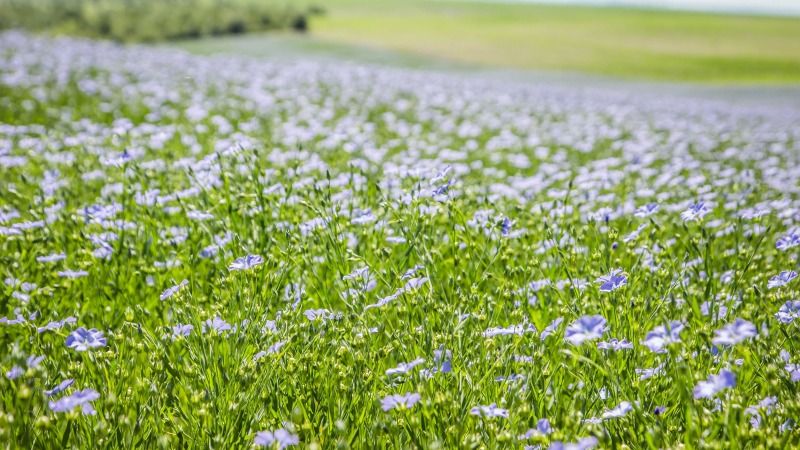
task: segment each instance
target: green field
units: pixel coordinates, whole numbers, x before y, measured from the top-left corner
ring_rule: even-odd
[[[384,49],[425,57],[439,58],[460,63],[502,67],[584,72],[617,77],[673,81],[756,83],[793,83],[800,80],[800,18],[756,17],[644,10],[518,4],[493,4],[452,1],[390,0],[334,0],[325,3],[326,16],[315,18],[311,27],[314,40]]]
[[[330,61],[352,61],[408,67],[431,68],[448,68],[461,67],[466,65],[416,54],[357,45],[334,42],[311,35],[286,32],[273,32],[269,33],[257,33],[235,36],[218,36],[164,43],[163,46],[176,46],[195,54],[204,55],[223,54],[275,59],[298,59],[311,58]]]
[[[405,70],[377,65],[286,63],[278,59],[198,56],[168,49],[3,32],[0,41],[0,349],[0,449],[191,449],[272,450],[449,449],[611,450],[800,448],[800,101],[785,109],[676,97],[657,91],[635,93],[518,83],[454,71]],[[335,46],[274,35],[270,44],[287,52],[345,52]]]

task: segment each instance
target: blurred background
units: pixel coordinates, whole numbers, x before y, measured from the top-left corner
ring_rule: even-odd
[[[488,68],[523,70],[565,76],[576,74],[621,79],[708,84],[787,85],[800,83],[800,0],[586,0],[582,1],[468,0],[0,0],[0,27],[29,29],[48,33],[177,46],[196,53],[223,53],[263,56],[334,58],[417,67]]]

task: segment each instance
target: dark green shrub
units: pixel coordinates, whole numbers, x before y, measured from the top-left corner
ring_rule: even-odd
[[[298,7],[298,3],[287,0],[0,0],[0,28],[23,28],[107,38],[122,41],[153,41],[199,37],[205,35],[236,34],[248,32],[282,29],[305,31],[308,27],[308,16],[312,10]]]

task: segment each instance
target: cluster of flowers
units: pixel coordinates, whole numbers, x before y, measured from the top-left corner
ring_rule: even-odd
[[[0,35],[0,78],[0,109],[14,108],[0,128],[0,244],[6,263],[0,340],[7,348],[0,396],[11,409],[32,386],[42,407],[16,411],[116,424],[81,427],[72,435],[43,430],[43,442],[100,438],[137,412],[137,426],[171,435],[180,428],[195,445],[285,447],[394,430],[409,448],[423,435],[455,447],[468,442],[471,428],[492,448],[496,429],[534,448],[588,448],[638,437],[622,430],[649,430],[637,445],[669,447],[686,441],[687,419],[714,422],[703,438],[763,438],[793,431],[800,369],[793,344],[800,316],[797,274],[800,228],[800,111],[744,107],[702,99],[672,98],[519,83],[453,74],[313,62],[280,63],[239,58],[193,57],[177,51],[41,38],[11,32]],[[744,424],[718,413],[733,405],[746,405]],[[351,419],[364,433],[341,432]],[[424,434],[456,429],[465,436]],[[207,407],[215,408],[215,421],[206,421]],[[135,397],[141,404],[118,406]]]

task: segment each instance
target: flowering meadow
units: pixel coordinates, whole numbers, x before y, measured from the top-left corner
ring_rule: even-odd
[[[178,51],[7,32],[0,35],[0,317],[0,441],[5,448],[440,448],[588,449],[593,448],[787,448],[800,445],[800,281],[797,276],[800,247],[800,109],[733,105],[720,100],[543,85],[464,74],[326,62],[280,62],[233,57],[197,57]]]

